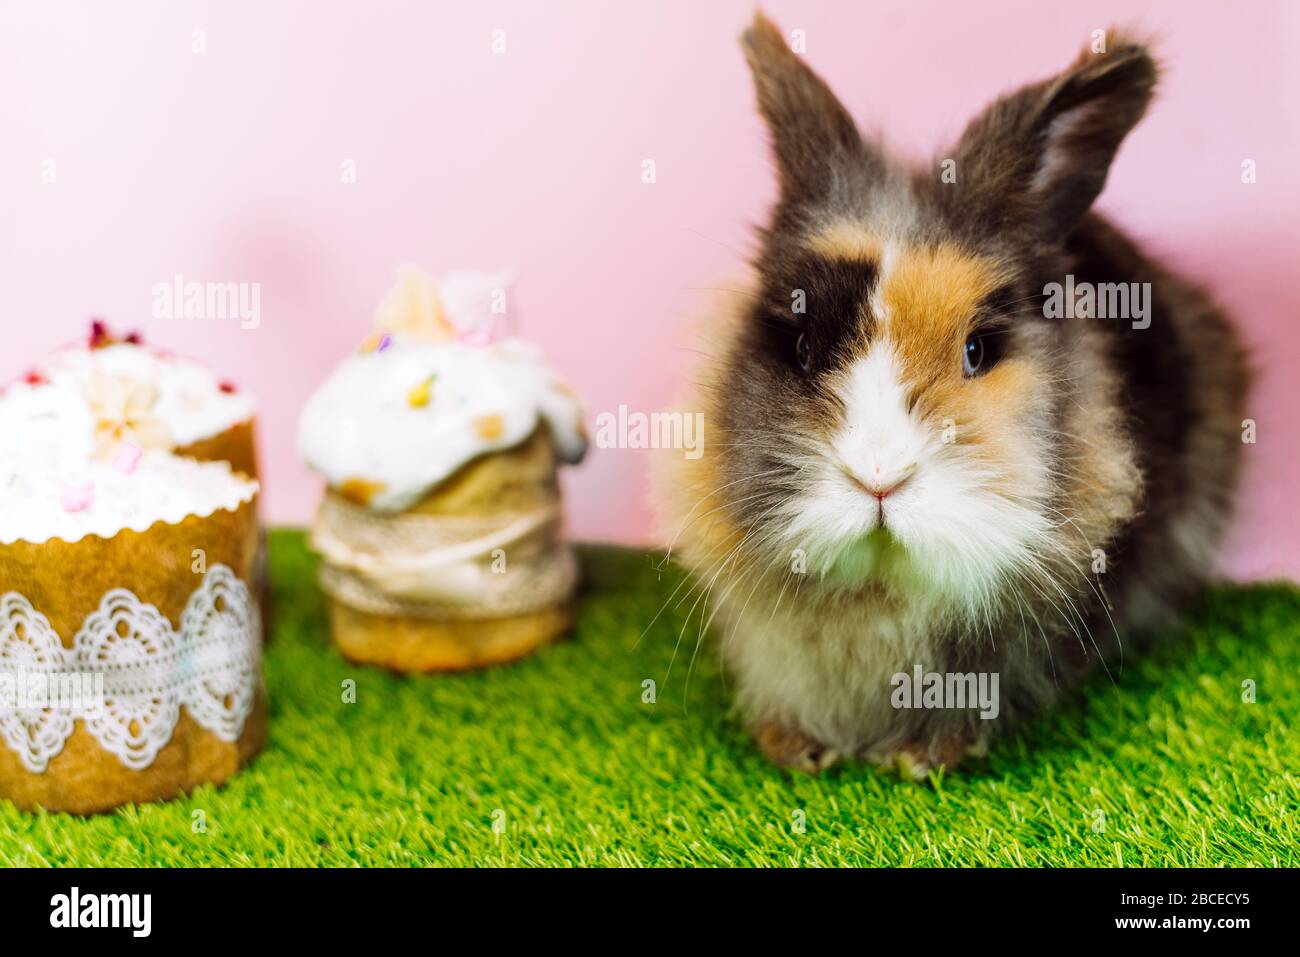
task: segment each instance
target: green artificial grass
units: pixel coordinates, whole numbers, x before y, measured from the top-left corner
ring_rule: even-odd
[[[1064,706],[996,742],[987,760],[915,784],[867,766],[847,766],[815,778],[781,771],[763,761],[728,708],[728,692],[709,647],[694,656],[697,620],[686,621],[691,602],[669,606],[646,631],[681,577],[656,554],[600,547],[582,549],[587,581],[574,637],[516,664],[464,675],[403,677],[346,663],[330,646],[311,557],[299,532],[276,532],[271,537],[276,629],[264,663],[271,708],[270,743],[252,765],[223,788],[205,787],[185,799],[88,819],[22,812],[0,800],[0,865],[324,865],[888,865],[1295,866],[1300,853],[1300,591],[1285,585],[1217,589],[1200,601],[1181,638],[1128,665],[1115,684],[1100,675]],[[1242,682],[1255,681],[1257,702],[1242,702]],[[657,682],[656,703],[644,702],[646,680]],[[348,681],[355,681],[356,703],[343,702]]]

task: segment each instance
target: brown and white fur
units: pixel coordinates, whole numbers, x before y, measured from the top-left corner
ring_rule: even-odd
[[[709,357],[690,408],[704,411],[708,442],[701,457],[675,461],[663,493],[674,549],[706,599],[742,709],[771,760],[812,770],[843,756],[898,762],[918,775],[981,747],[989,730],[1043,705],[1091,666],[1118,662],[1134,629],[1160,622],[1205,580],[1229,517],[1239,468],[1246,365],[1235,335],[1208,296],[1144,256],[1123,234],[1091,210],[1120,142],[1146,111],[1158,73],[1145,47],[1112,33],[1102,54],[1086,51],[1061,75],[1002,97],[973,121],[951,151],[957,182],[943,182],[942,165],[909,171],[864,137],[835,97],[761,14],[742,38],[780,177],[780,198],[760,238],[754,285],[711,321]],[[891,706],[891,676],[920,666],[933,672],[997,672],[1001,715],[989,723],[970,710],[903,710]],[[1045,318],[1043,290],[1068,274],[1079,283],[1151,283],[1150,326],[1136,330],[1129,319]]]

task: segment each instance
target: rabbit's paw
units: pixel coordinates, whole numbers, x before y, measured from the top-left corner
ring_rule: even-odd
[[[760,749],[769,760],[780,766],[799,770],[811,774],[816,774],[835,764],[842,757],[838,752],[801,731],[790,727],[775,719],[763,719],[755,726],[755,736]]]
[[[871,752],[867,756],[868,760],[883,767],[896,767],[904,777],[919,781],[925,779],[931,771],[940,768],[953,769],[965,759],[983,757],[987,752],[987,739],[982,735],[969,732],[955,732],[948,734],[929,738],[904,741],[893,747]]]

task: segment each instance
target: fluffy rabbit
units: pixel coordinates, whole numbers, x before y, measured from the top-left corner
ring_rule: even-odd
[[[708,358],[689,407],[704,411],[708,440],[702,457],[676,459],[663,494],[674,550],[703,594],[741,705],[765,754],[780,764],[816,771],[839,757],[896,762],[917,776],[980,749],[992,729],[1045,704],[1092,665],[1114,670],[1136,629],[1163,621],[1207,578],[1230,514],[1239,470],[1246,367],[1238,339],[1208,296],[1148,258],[1122,233],[1091,209],[1122,139],[1146,112],[1158,70],[1144,46],[1111,33],[1102,52],[1084,51],[1063,74],[999,98],[929,168],[907,170],[861,133],[832,93],[761,13],[742,38],[781,182],[779,201],[760,236],[753,284],[710,321]],[[953,694],[969,676],[996,676],[997,707],[981,711]],[[917,671],[945,679],[949,697],[908,701]]]

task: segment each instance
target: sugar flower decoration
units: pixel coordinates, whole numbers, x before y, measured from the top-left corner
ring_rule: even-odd
[[[514,280],[514,272],[504,269],[493,271],[466,270],[451,273],[441,278],[440,287],[446,312],[455,328],[458,341],[463,344],[478,347],[488,347],[507,335],[509,290]]]
[[[139,449],[166,449],[171,447],[172,439],[167,425],[156,413],[157,390],[150,384],[126,378],[94,373],[87,382],[84,390],[95,425],[95,459],[102,461],[112,461],[118,454],[124,442],[129,442]]]
[[[454,331],[445,315],[437,281],[429,274],[413,264],[403,264],[398,271],[398,279],[377,308],[373,324],[381,342],[383,333],[398,334],[423,341],[444,341],[453,338]]]

